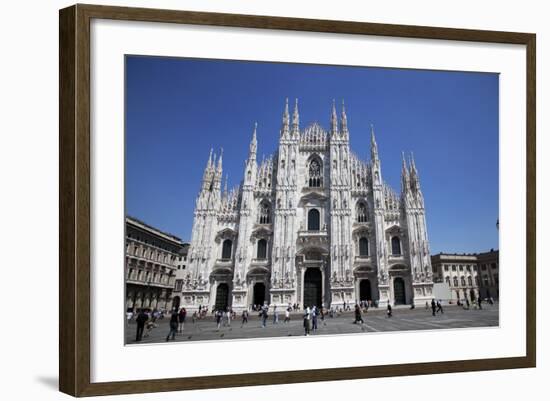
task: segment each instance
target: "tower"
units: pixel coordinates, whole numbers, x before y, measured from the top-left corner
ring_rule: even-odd
[[[330,280],[331,304],[339,308],[345,303],[355,302],[352,265],[352,247],[351,234],[352,230],[349,158],[349,135],[345,107],[343,101],[339,125],[338,121],[335,103],[333,100],[331,115],[329,151],[330,181],[328,182],[330,193],[330,200],[329,204],[330,216]]]
[[[402,197],[401,201],[403,213],[403,224],[406,228],[408,241],[409,259],[412,281],[412,289],[415,304],[421,305],[432,298],[433,279],[426,222],[424,200],[420,185],[419,175],[416,167],[413,154],[411,154],[408,169],[403,153],[402,182]]]
[[[276,171],[274,199],[273,243],[271,261],[270,294],[271,302],[276,305],[285,305],[296,302],[296,274],[295,263],[296,245],[298,225],[296,220],[297,200],[297,164],[299,153],[298,145],[300,136],[298,102],[296,98],[292,118],[292,127],[290,121],[288,99],[286,99],[278,147],[277,156],[274,162]]]

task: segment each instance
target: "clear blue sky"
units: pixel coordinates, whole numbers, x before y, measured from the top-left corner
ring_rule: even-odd
[[[370,123],[374,124],[382,166],[383,178],[399,193],[400,187],[401,151],[413,151],[426,203],[428,231],[432,252],[476,252],[498,247],[498,233],[495,226],[498,215],[498,74],[493,74],[249,62],[126,56],[126,213],[190,241],[194,205],[210,148],[224,148],[224,174],[229,173],[229,187],[237,185],[242,178],[254,121],[258,122],[258,156],[269,155],[276,150],[285,97],[299,98],[301,126],[317,121],[328,129],[332,99],[345,100],[352,149],[361,159],[368,160],[370,152]]]

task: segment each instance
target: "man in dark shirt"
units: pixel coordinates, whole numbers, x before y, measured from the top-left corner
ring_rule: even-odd
[[[136,342],[141,341],[143,334],[145,324],[149,318],[148,314],[142,309],[139,313],[136,319],[137,327],[136,338]]]

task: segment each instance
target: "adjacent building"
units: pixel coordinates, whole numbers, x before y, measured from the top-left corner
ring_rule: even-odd
[[[126,217],[126,261],[125,266],[126,288],[126,309],[135,310],[142,308],[166,310],[179,305],[174,305],[173,293],[176,277],[183,264],[186,245],[180,238],[153,227],[135,218]],[[176,298],[176,303],[180,302]]]
[[[498,250],[491,250],[488,252],[473,254],[448,254],[440,253],[431,257],[434,281],[440,283],[447,285],[450,292],[450,300],[476,300],[478,297],[499,299],[499,254]]]
[[[229,190],[222,186],[223,165],[221,153],[218,158],[210,152],[197,198],[186,272],[182,287],[182,305],[192,310],[199,307],[245,309],[254,304],[339,306],[365,300],[375,301],[380,305],[423,304],[432,298],[433,281],[424,203],[419,176],[414,159],[402,157],[401,191],[399,195],[383,180],[382,167],[374,131],[371,126],[370,160],[363,160],[351,150],[347,118],[343,103],[339,117],[333,103],[328,130],[317,122],[301,128],[297,100],[291,116],[287,100],[283,114],[277,152],[265,159],[257,161],[257,126],[253,132],[240,186]],[[360,154],[366,153],[366,149],[359,149]]]

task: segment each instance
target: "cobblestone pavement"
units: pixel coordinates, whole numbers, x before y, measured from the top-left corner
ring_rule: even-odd
[[[423,330],[429,330],[499,326],[499,317],[498,302],[494,305],[484,305],[482,310],[473,309],[465,310],[455,305],[450,305],[444,308],[444,313],[432,316],[431,309],[418,308],[411,310],[407,308],[394,308],[393,317],[389,318],[385,315],[385,310],[371,308],[368,313],[363,314],[364,324],[353,324],[354,316],[353,312],[342,313],[332,318],[326,317],[324,322],[318,319],[318,330],[310,335],[329,335],[351,333],[368,333],[392,331]],[[174,341],[220,340],[295,336],[304,336],[302,313],[292,313],[290,323],[284,323],[284,313],[279,314],[279,320],[278,324],[273,324],[273,314],[269,313],[266,329],[261,327],[261,321],[256,312],[250,312],[249,317],[249,322],[242,327],[240,318],[232,321],[230,326],[222,327],[218,330],[212,316],[192,323],[192,319],[188,317],[186,321],[183,333],[179,333]],[[157,321],[158,326],[142,339],[141,343],[152,343],[165,342],[169,329],[169,317]],[[130,322],[126,330],[126,344],[136,344],[136,322]]]

